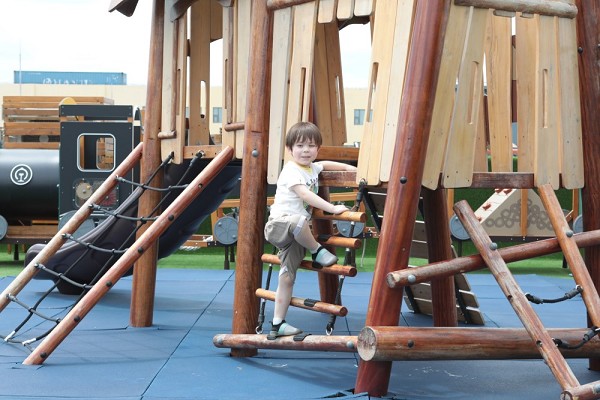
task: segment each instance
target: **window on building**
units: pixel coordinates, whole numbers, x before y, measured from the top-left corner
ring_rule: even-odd
[[[215,123],[221,123],[222,121],[222,107],[213,107],[213,113],[212,122]]]
[[[354,109],[354,125],[362,125],[364,124],[365,110],[363,109]]]

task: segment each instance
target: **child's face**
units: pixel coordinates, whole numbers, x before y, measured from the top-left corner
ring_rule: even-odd
[[[291,151],[291,155],[294,161],[298,164],[303,166],[307,166],[316,159],[319,148],[312,140],[310,141],[306,140],[297,142],[293,145]]]

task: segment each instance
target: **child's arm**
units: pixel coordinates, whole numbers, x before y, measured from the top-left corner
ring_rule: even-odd
[[[335,205],[330,203],[319,196],[310,190],[306,186],[302,184],[298,184],[291,187],[290,189],[296,193],[303,201],[314,207],[333,214],[339,214],[345,211],[348,211],[348,208],[344,205]]]
[[[357,169],[356,167],[348,164],[334,161],[319,161],[319,162],[323,167],[324,170],[333,171],[356,171]]]

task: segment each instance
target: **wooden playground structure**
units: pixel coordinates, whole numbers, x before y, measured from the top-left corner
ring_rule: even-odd
[[[134,268],[131,314],[132,326],[151,326],[157,255],[156,238],[232,157],[242,160],[237,262],[232,333],[215,336],[215,346],[231,348],[232,357],[250,357],[261,348],[358,352],[361,357],[354,390],[377,397],[386,395],[393,361],[407,359],[543,358],[563,390],[560,399],[600,399],[600,381],[580,385],[564,357],[589,356],[591,369],[600,370],[595,333],[600,323],[600,215],[600,137],[597,107],[600,102],[600,70],[597,53],[600,11],[593,0],[560,1],[504,0],[218,0],[154,0],[143,150],[140,145],[113,175],[118,175],[142,158],[141,181],[145,181],[164,157],[172,153],[176,164],[201,151],[214,160],[162,215],[138,234],[138,240],[23,362],[41,365],[132,263],[144,268]],[[387,194],[365,327],[358,337],[312,335],[298,342],[286,337],[272,341],[255,332],[261,298],[271,298],[262,287],[263,259],[272,264],[278,260],[262,255],[268,183],[275,183],[285,157],[283,139],[288,127],[300,120],[313,120],[323,132],[324,144],[318,158],[357,162],[359,172],[323,172],[320,195],[329,197],[329,187],[384,189]],[[521,204],[526,204],[528,189],[536,189],[553,226],[555,238],[498,250],[465,201],[453,207],[480,254],[453,259],[445,190],[453,188],[496,188],[521,190]],[[592,334],[589,347],[576,351],[558,349],[553,337],[559,334],[543,327],[505,263],[562,250],[586,305]],[[371,23],[372,49],[365,127],[360,149],[345,146],[343,79],[338,30],[354,23]],[[490,328],[458,329],[454,275],[488,266],[525,328],[505,331]],[[222,38],[224,51],[224,121],[222,145],[210,145],[208,131],[210,42]],[[406,328],[398,326],[405,287],[430,280],[434,328]],[[35,263],[42,263],[63,243],[63,234],[74,231],[86,216],[86,208],[114,184],[112,175],[0,297],[0,312],[6,307],[8,294],[17,294],[36,273]],[[318,271],[321,297],[315,310],[340,315],[350,311],[337,303],[341,277],[357,274],[352,266],[337,265]],[[574,235],[553,192],[558,188],[581,189],[585,232]],[[430,265],[408,269],[410,250],[420,198],[422,202]],[[331,216],[316,213],[312,227],[317,235],[332,233]],[[146,215],[158,202],[158,193],[146,193],[139,203],[139,215]],[[110,8],[131,16],[138,1],[113,0]],[[513,171],[512,120],[518,125],[518,171]],[[561,336],[574,341],[586,335],[586,327],[562,331]],[[364,212],[342,213],[342,220],[364,223]],[[358,246],[354,238],[327,245]],[[160,174],[151,183],[160,187]]]

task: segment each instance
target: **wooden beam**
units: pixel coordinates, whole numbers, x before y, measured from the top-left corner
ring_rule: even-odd
[[[579,9],[569,1],[543,0],[458,0],[454,0],[455,5],[468,6],[513,12],[519,12],[531,14],[536,14],[561,17],[566,18],[575,18]]]
[[[448,360],[485,360],[516,359],[541,359],[540,353],[525,330],[512,328],[441,328],[389,327],[381,326],[377,327],[367,326],[362,329],[358,336],[357,347],[361,359],[369,361]],[[600,356],[600,340],[591,340],[579,349],[559,349],[565,358],[584,358],[592,356]],[[580,342],[589,329],[581,328],[563,329],[548,329],[548,333],[554,338],[573,345]]]
[[[213,343],[216,347],[223,348],[232,348],[249,350],[266,349],[312,351],[349,352],[356,353],[356,336],[341,336],[309,335],[301,341],[295,341],[293,336],[281,337],[274,340],[268,340],[267,335],[249,334],[218,334],[213,339]]]

